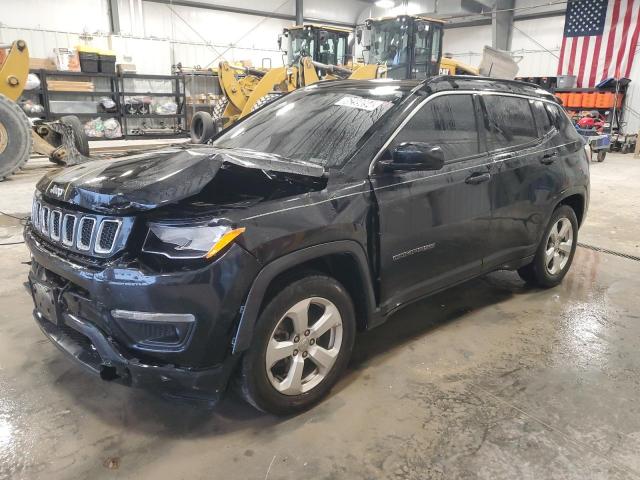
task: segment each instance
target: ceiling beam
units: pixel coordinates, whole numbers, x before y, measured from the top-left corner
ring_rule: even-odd
[[[513,21],[519,21],[528,20],[549,18],[553,17],[564,16],[566,11],[565,9],[559,9],[557,10],[552,10],[534,13],[526,13],[514,15]],[[449,22],[445,24],[444,28],[448,29],[468,27],[484,25],[492,25],[492,18],[488,16],[484,18],[473,18],[469,20],[465,20]]]
[[[217,5],[190,0],[143,0],[146,2],[164,4],[174,6],[179,6],[204,9],[232,13],[278,19],[296,22],[296,15],[284,13],[264,11],[224,5]],[[303,20],[315,23],[350,28],[355,28],[355,24],[353,23],[305,17]]]

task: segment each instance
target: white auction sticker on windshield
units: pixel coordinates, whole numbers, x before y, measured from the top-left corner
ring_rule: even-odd
[[[370,99],[348,95],[346,95],[335,103],[334,105],[345,106],[343,107],[354,108],[368,111],[372,111],[376,109],[387,102],[380,100]]]

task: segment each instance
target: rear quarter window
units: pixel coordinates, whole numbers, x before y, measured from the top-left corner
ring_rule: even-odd
[[[545,102],[545,108],[549,115],[552,124],[560,133],[565,141],[569,142],[576,141],[582,141],[582,137],[578,133],[565,112],[560,106]]]
[[[532,102],[533,112],[534,110],[534,117],[539,131],[542,136],[547,135],[553,131],[554,127],[549,114],[545,107],[544,102],[538,100]]]

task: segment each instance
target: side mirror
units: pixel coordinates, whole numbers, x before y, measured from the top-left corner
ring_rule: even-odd
[[[395,147],[391,154],[391,160],[387,160],[380,162],[383,171],[433,171],[440,170],[444,165],[444,153],[440,147],[421,142],[406,142]]]

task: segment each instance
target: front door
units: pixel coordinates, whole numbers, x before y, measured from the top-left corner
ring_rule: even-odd
[[[376,169],[371,177],[379,212],[379,227],[380,291],[383,308],[388,311],[398,305],[477,274],[481,271],[483,257],[488,239],[491,215],[490,204],[491,163],[480,147],[476,119],[476,102],[471,94],[448,94],[430,97],[418,108],[390,144],[379,160],[387,159],[394,147],[404,142],[422,142],[441,147],[445,155],[445,166],[437,171],[403,172],[383,172]]]

